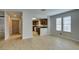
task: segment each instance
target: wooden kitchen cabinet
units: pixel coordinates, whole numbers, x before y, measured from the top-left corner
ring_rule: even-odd
[[[46,32],[47,33],[46,30],[47,30],[48,20],[47,19],[38,19],[38,20],[34,20],[32,21],[32,25],[33,25],[33,31],[37,32],[39,36],[41,34],[42,35],[46,34],[44,32]],[[42,34],[42,31],[43,31],[43,34]],[[43,30],[42,30],[43,29]],[[45,30],[45,31],[44,31]]]
[[[47,25],[48,22],[47,19],[40,19],[41,26],[42,25]]]

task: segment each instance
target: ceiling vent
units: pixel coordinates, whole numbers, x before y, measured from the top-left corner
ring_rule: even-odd
[[[41,11],[46,11],[46,9],[41,9]]]

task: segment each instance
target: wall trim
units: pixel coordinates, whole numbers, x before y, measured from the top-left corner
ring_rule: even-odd
[[[77,42],[79,42],[79,40],[74,38],[70,38],[64,37],[66,36],[61,37],[57,35],[51,34],[51,36],[53,36],[61,38],[70,40]],[[74,39],[75,39],[76,40],[74,40]]]

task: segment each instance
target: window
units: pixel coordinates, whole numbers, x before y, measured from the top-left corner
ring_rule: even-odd
[[[67,16],[69,17],[64,17],[63,20],[63,31],[67,32],[71,32],[71,16]]]
[[[57,31],[61,31],[62,29],[62,19],[60,18],[56,18],[56,29]]]

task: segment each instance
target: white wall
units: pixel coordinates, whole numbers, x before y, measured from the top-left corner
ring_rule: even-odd
[[[22,18],[23,22],[22,20],[23,26],[23,30],[22,28],[23,32],[23,39],[30,38],[32,38],[32,19],[33,15],[31,14],[29,14],[25,11],[23,11],[23,20]]]
[[[50,26],[52,25],[50,24],[51,22],[50,16],[46,17],[48,18],[48,32],[49,36],[51,33],[50,29],[51,30]]]
[[[6,10],[5,13],[5,21],[4,19],[5,23],[5,39],[6,41],[9,37],[9,29],[8,20],[8,16]]]

